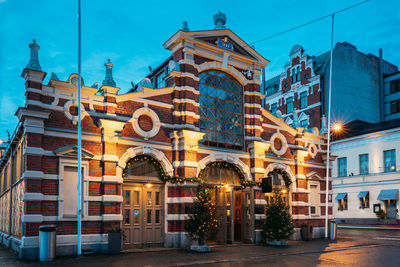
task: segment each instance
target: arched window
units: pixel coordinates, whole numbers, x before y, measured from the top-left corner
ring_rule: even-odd
[[[151,162],[147,161],[132,161],[127,172],[127,176],[146,177],[148,177],[159,178],[159,174],[157,170],[153,164]]]
[[[199,100],[200,106],[199,108],[200,120],[199,124],[201,131],[206,133],[203,139],[204,145],[243,150],[243,87],[231,76],[223,72],[215,70],[210,70],[199,74]]]
[[[212,166],[213,167],[209,167],[204,175],[204,181],[209,184],[221,184],[230,185],[234,184],[239,185],[240,183],[239,175],[236,171],[231,169]]]

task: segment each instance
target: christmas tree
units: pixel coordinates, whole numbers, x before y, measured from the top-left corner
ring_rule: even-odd
[[[289,211],[289,206],[285,202],[282,197],[281,193],[278,191],[274,191],[273,196],[270,203],[266,205],[266,217],[263,221],[262,226],[267,241],[268,240],[277,241],[289,239],[288,238],[293,234],[294,228],[290,212]]]
[[[199,245],[203,245],[206,237],[208,236],[217,230],[219,226],[219,223],[216,214],[216,207],[214,202],[212,199],[212,193],[208,187],[201,183],[198,187],[197,198],[194,202],[192,206],[188,207],[187,212],[189,219],[185,223],[185,229],[188,233],[192,240],[197,240]]]

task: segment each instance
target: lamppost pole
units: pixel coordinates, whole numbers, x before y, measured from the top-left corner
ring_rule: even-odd
[[[81,0],[78,0],[78,153],[78,176],[77,187],[78,191],[77,212],[77,255],[80,256],[82,251],[81,250],[81,230],[82,208],[82,183],[81,178],[82,180],[81,155],[81,97]]]
[[[331,19],[332,17],[331,34],[331,40],[330,61],[329,82],[328,110],[327,127],[328,127],[327,132],[327,149],[326,170],[326,180],[325,207],[325,238],[328,238],[328,227],[329,209],[328,205],[329,185],[329,179],[330,157],[330,143],[331,121],[331,98],[332,92],[331,94],[332,84],[332,77],[333,47],[334,25],[334,14],[332,14]]]

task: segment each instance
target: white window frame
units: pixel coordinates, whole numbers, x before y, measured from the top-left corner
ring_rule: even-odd
[[[66,158],[59,158],[59,177],[58,179],[59,183],[58,206],[58,219],[64,221],[75,221],[78,217],[65,217],[63,213],[63,207],[64,197],[63,193],[64,177],[64,171],[65,167],[73,167],[78,168],[78,162],[76,159]],[[84,181],[82,185],[83,197],[82,202],[83,200],[82,211],[82,217],[88,217],[88,186],[89,178],[88,180],[89,175],[88,170],[89,172],[89,164],[88,160],[82,159],[81,165],[82,169],[83,167]]]
[[[308,187],[309,185],[308,191],[310,192],[309,195],[309,216],[314,217],[320,217],[321,215],[321,204],[320,199],[321,195],[320,186],[320,182],[318,181],[309,181]],[[316,211],[315,214],[311,214],[311,205],[312,207],[311,198],[312,190],[311,192],[311,186],[316,186],[317,196],[316,206],[315,204]]]

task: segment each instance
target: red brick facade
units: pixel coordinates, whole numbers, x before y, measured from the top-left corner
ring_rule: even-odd
[[[192,33],[179,31],[163,45],[172,52],[175,69],[170,69],[166,79],[169,87],[157,89],[142,86],[139,92],[118,95],[119,88],[104,85],[99,89],[83,86],[82,91],[82,138],[84,177],[84,214],[82,228],[82,235],[101,235],[114,226],[123,226],[123,188],[126,183],[122,174],[127,162],[133,157],[144,154],[151,156],[161,164],[165,173],[189,178],[195,176],[212,161],[227,161],[238,167],[247,180],[259,181],[271,171],[277,168],[286,171],[293,183],[290,189],[289,201],[296,226],[309,219],[315,227],[323,227],[324,194],[319,194],[317,206],[318,212],[311,217],[309,210],[310,183],[318,185],[319,191],[324,190],[324,163],[321,156],[326,148],[324,139],[317,132],[309,133],[289,126],[261,107],[260,78],[261,70],[268,62],[250,47],[244,47],[253,57],[245,57],[237,52],[230,52],[226,60],[225,49],[193,39]],[[72,97],[67,97],[65,92],[69,92],[71,96],[77,94],[77,88],[72,82],[74,75],[66,82],[51,79],[47,86],[37,81],[43,78],[46,73],[25,69],[23,75],[26,81],[26,108],[19,109],[18,115],[23,127],[23,135],[26,145],[24,156],[25,167],[24,172],[18,179],[23,179],[25,196],[18,205],[24,204],[22,224],[23,236],[37,238],[39,226],[45,224],[56,224],[58,236],[76,235],[76,219],[63,216],[63,199],[69,198],[65,193],[67,167],[76,167],[76,131],[77,127],[76,106]],[[242,85],[244,102],[244,149],[236,151],[198,145],[203,136],[199,128],[199,74],[208,70],[217,70],[228,73]],[[192,203],[196,193],[196,183],[182,184],[164,183],[165,193],[164,225],[165,245],[174,246],[173,236],[184,231],[185,209]],[[252,239],[263,215],[259,211],[265,204],[265,196],[257,186],[243,191],[251,200],[246,239]],[[220,34],[230,36],[237,44],[245,43],[229,30],[222,30]],[[207,57],[204,49],[212,50],[219,55],[219,59]],[[252,77],[248,79],[243,72],[251,69]],[[312,93],[309,97],[310,104],[318,100]],[[310,73],[310,69],[306,68],[301,72]],[[201,43],[204,47],[200,49],[195,48]]]

